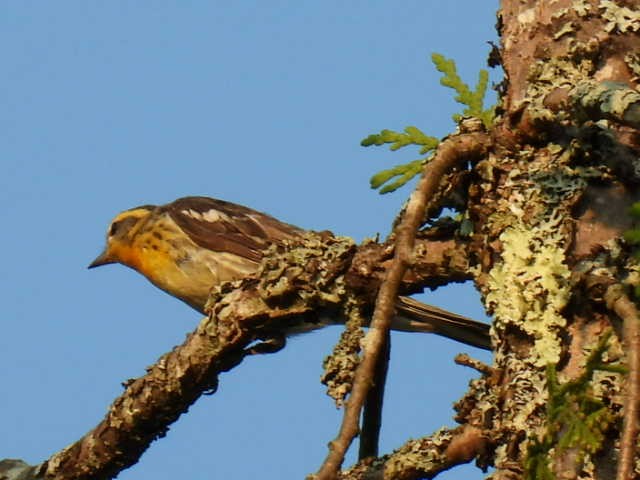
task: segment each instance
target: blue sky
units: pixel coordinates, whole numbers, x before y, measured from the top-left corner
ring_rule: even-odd
[[[360,240],[378,233],[385,235],[409,189],[382,197],[368,188],[368,176],[383,168],[417,158],[417,152],[359,147],[360,139],[381,129],[416,125],[430,135],[443,136],[452,130],[451,114],[458,109],[428,58],[435,51],[457,60],[461,76],[473,84],[495,37],[495,1],[352,1],[348,2],[58,1],[8,0],[0,4],[0,51],[4,67],[0,88],[4,96],[0,119],[0,222],[4,226],[0,249],[5,253],[0,278],[3,325],[0,347],[1,378],[6,389],[0,397],[0,458],[20,458],[36,464],[81,436],[101,419],[126,379],[137,377],[163,353],[181,342],[200,319],[194,311],[150,285],[137,273],[117,265],[88,271],[86,267],[103,246],[105,229],[115,212],[141,204],[164,203],[184,195],[207,195],[251,206],[303,227],[337,232]],[[292,339],[284,352],[250,359],[222,377],[217,395],[202,398],[120,479],[301,478],[317,469],[325,455],[327,442],[335,436],[340,416],[318,381],[322,363],[341,331],[335,327]],[[382,436],[382,452],[445,425],[453,425],[451,403],[461,396],[474,372],[453,364],[453,356],[463,349],[486,361],[489,355],[426,335],[394,334]],[[469,316],[485,318],[479,298],[470,285],[429,292],[422,299]],[[464,478],[481,478],[470,466]],[[438,478],[460,478],[458,470]]]

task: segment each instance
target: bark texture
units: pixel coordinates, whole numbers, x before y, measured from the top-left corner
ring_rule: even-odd
[[[608,365],[626,362],[619,317],[603,304],[602,292],[612,284],[637,284],[637,265],[619,239],[632,222],[627,208],[638,199],[638,135],[623,118],[634,108],[633,101],[613,100],[620,91],[632,92],[637,86],[638,59],[629,53],[639,51],[637,2],[581,1],[503,1],[500,12],[501,58],[506,75],[501,115],[492,130],[496,149],[474,168],[478,178],[469,191],[469,212],[475,227],[472,251],[477,260],[476,281],[487,307],[494,315],[495,353],[494,374],[478,381],[459,405],[460,420],[483,429],[492,446],[493,479],[540,478],[547,473],[558,478],[610,478],[616,467],[620,419],[625,389],[623,375],[596,368],[581,395],[566,394],[562,420],[557,420],[552,411],[558,399],[550,395],[550,367],[560,385],[584,380],[587,360],[605,331],[614,329],[603,358]],[[579,423],[568,412],[587,415],[594,412],[580,411],[586,401],[599,402],[606,409],[599,412],[602,423],[588,431],[594,438],[581,440],[572,436]],[[609,90],[609,95],[595,93],[587,85]]]

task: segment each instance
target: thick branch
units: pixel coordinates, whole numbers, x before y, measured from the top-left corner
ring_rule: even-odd
[[[343,300],[340,294],[344,290],[338,281],[350,263],[355,250],[352,240],[311,234],[302,245],[290,246],[267,257],[259,274],[260,280],[248,279],[237,284],[225,284],[217,294],[210,309],[211,313],[186,340],[182,345],[161,357],[145,376],[128,384],[124,393],[112,404],[107,415],[99,425],[77,442],[51,457],[40,468],[40,474],[46,478],[95,480],[112,478],[120,471],[136,462],[152,441],[165,435],[168,427],[202,394],[216,390],[218,374],[234,367],[250,352],[264,350],[256,347],[246,348],[257,339],[277,339],[304,317],[314,318],[314,309],[333,308]]]
[[[416,239],[414,262],[406,272],[401,285],[401,294],[408,294],[420,292],[426,288],[434,288],[454,282],[470,281],[473,277],[469,270],[469,242],[463,239],[439,238],[430,238],[428,231],[419,233]],[[381,244],[372,242],[360,245],[345,279],[349,286],[360,295],[373,299],[393,259],[394,246],[393,239]]]
[[[256,319],[266,316],[271,322],[296,314],[304,313],[307,309],[299,307],[288,310],[273,311],[266,308],[256,309],[254,301],[251,307],[239,303],[236,309],[231,302],[225,316],[218,318],[205,318],[194,332],[190,334],[182,345],[162,356],[146,375],[130,383],[124,392],[110,407],[107,415],[98,426],[78,441],[53,456],[42,465],[40,470],[45,478],[98,480],[112,478],[119,472],[135,463],[152,442],[165,434],[169,425],[178,419],[202,393],[216,389],[218,375],[241,362],[244,356],[244,350],[254,338],[251,331]]]

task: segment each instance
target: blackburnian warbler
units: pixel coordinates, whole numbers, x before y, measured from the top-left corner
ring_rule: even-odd
[[[119,213],[112,221],[108,229],[105,249],[88,267],[92,268],[111,263],[120,263],[138,271],[158,287],[203,313],[211,287],[219,283],[243,278],[256,272],[265,249],[275,242],[298,239],[304,230],[282,222],[266,214],[232,203],[205,197],[185,197],[163,206],[144,205]],[[397,330],[435,333],[481,348],[490,349],[488,325],[405,297],[399,297],[396,306],[397,314],[391,326]],[[338,318],[326,323],[309,325],[309,330],[333,323],[340,323]]]

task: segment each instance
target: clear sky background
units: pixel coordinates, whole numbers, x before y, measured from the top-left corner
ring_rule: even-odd
[[[141,204],[164,203],[185,195],[207,195],[245,204],[306,228],[326,229],[361,240],[378,232],[385,235],[409,188],[383,197],[368,188],[368,177],[380,169],[418,158],[416,149],[391,153],[385,148],[358,146],[368,133],[414,125],[437,137],[452,131],[451,114],[459,109],[428,58],[435,51],[457,60],[462,77],[474,85],[493,39],[497,1],[236,1],[55,1],[7,0],[0,5],[0,54],[2,58],[0,128],[0,224],[2,331],[0,338],[0,425],[0,458],[20,458],[35,464],[79,438],[99,422],[126,379],[137,377],[162,354],[181,342],[201,318],[193,310],[150,285],[142,276],[119,265],[88,271],[86,267],[102,248],[108,222],[119,211]],[[248,360],[221,378],[217,394],[201,398],[121,479],[302,478],[319,467],[342,418],[319,382],[322,362],[341,332],[335,327],[292,339],[283,352]],[[489,354],[428,335],[394,333],[381,448],[385,452],[452,422],[452,402],[459,398],[475,373],[452,362],[459,350],[489,361]],[[475,318],[486,318],[473,287],[466,285],[427,293],[421,299]],[[474,466],[438,478],[482,478]]]

